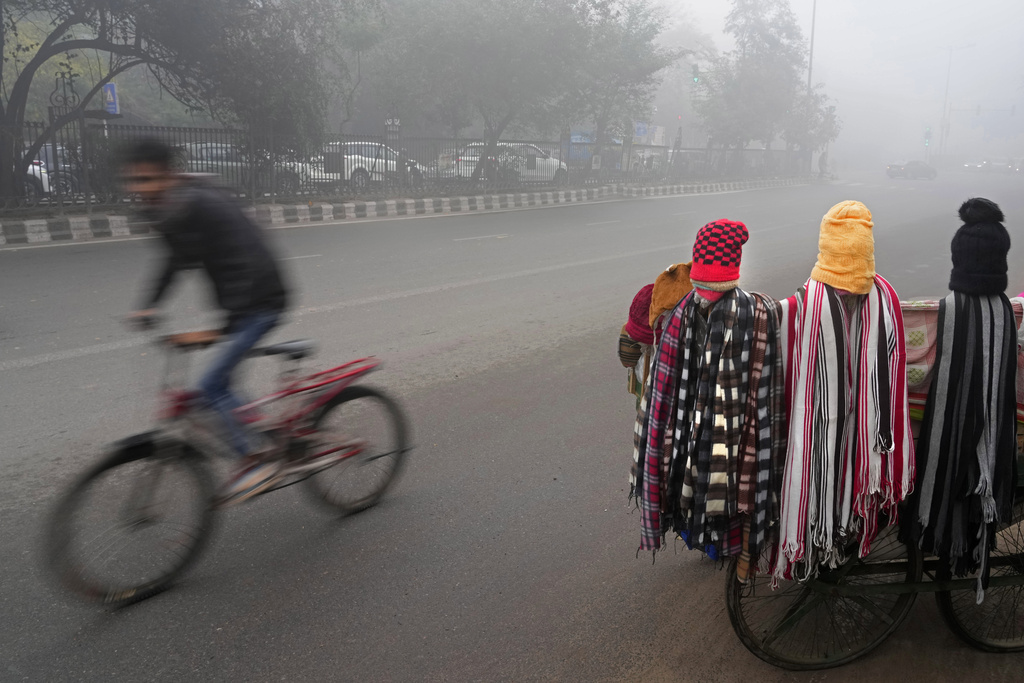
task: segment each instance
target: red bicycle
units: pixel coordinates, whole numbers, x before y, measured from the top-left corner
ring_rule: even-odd
[[[142,600],[166,588],[196,560],[212,533],[214,513],[219,508],[217,455],[231,452],[217,420],[203,405],[197,392],[186,390],[189,352],[208,347],[218,339],[216,333],[184,333],[159,339],[167,357],[161,384],[159,420],[153,430],[114,443],[103,458],[76,480],[60,499],[51,521],[47,547],[48,560],[62,585],[81,596],[111,606]],[[298,362],[312,355],[316,346],[310,340],[296,340],[253,349],[250,356],[278,356],[284,360],[275,391],[239,409],[238,415],[268,446],[268,457],[283,460],[282,476],[265,494],[304,481],[317,498],[342,514],[351,514],[375,505],[397,478],[409,448],[407,422],[398,404],[381,390],[356,383],[380,365],[376,359],[365,358],[312,374],[302,374]]]

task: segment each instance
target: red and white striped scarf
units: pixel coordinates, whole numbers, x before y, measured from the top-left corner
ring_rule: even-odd
[[[780,532],[775,571],[777,579],[810,576],[823,561],[835,566],[844,559],[852,542],[857,541],[861,557],[867,554],[878,531],[880,511],[890,525],[896,521],[896,505],[911,493],[914,477],[913,445],[907,400],[906,356],[902,314],[898,297],[888,282],[876,274],[873,288],[849,310],[834,288],[810,279],[799,293],[781,303],[781,324],[786,363],[789,439],[782,489]],[[793,572],[797,564],[804,564],[802,571]]]

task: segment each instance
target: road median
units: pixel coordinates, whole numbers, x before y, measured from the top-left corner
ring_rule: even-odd
[[[347,202],[339,203],[311,202],[296,204],[263,204],[251,209],[256,220],[269,227],[279,227],[330,222],[335,223],[358,219],[399,217],[496,211],[574,203],[663,196],[715,193],[789,186],[806,183],[807,179],[785,178],[691,184],[673,184],[646,186],[610,185],[581,189],[478,194],[470,196]],[[112,214],[29,219],[0,219],[0,247],[68,242],[84,242],[147,235],[152,231],[149,223],[136,221],[125,215]]]

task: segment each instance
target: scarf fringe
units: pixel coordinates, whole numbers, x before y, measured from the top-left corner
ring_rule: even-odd
[[[917,544],[923,552],[938,555],[958,578],[978,573],[977,600],[983,600],[989,577],[990,538],[1012,506],[1016,477],[1016,376],[1018,347],[1013,309],[1004,295],[976,296],[953,292],[938,304],[935,376],[930,387],[921,429],[918,454],[921,475],[914,493],[912,522],[905,530],[906,539]]]
[[[786,331],[787,380],[792,410],[782,492],[779,560],[773,573],[777,580],[798,573],[813,576],[819,563],[835,568],[847,559],[847,544],[857,542],[859,556],[867,555],[879,530],[879,512],[884,510],[886,524],[895,523],[897,507],[913,490],[914,464],[907,395],[905,341],[899,300],[889,283],[878,275],[870,292],[849,307],[833,288],[813,280],[782,306],[783,327]]]

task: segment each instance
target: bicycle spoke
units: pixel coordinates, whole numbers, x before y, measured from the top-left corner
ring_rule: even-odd
[[[112,457],[112,465],[99,469],[76,490],[65,520],[67,532],[55,558],[62,568],[61,573],[74,590],[91,597],[117,603],[150,593],[166,582],[195,556],[205,537],[210,513],[208,502],[213,493],[210,479],[197,478],[202,472],[183,458],[138,459],[119,462]]]

